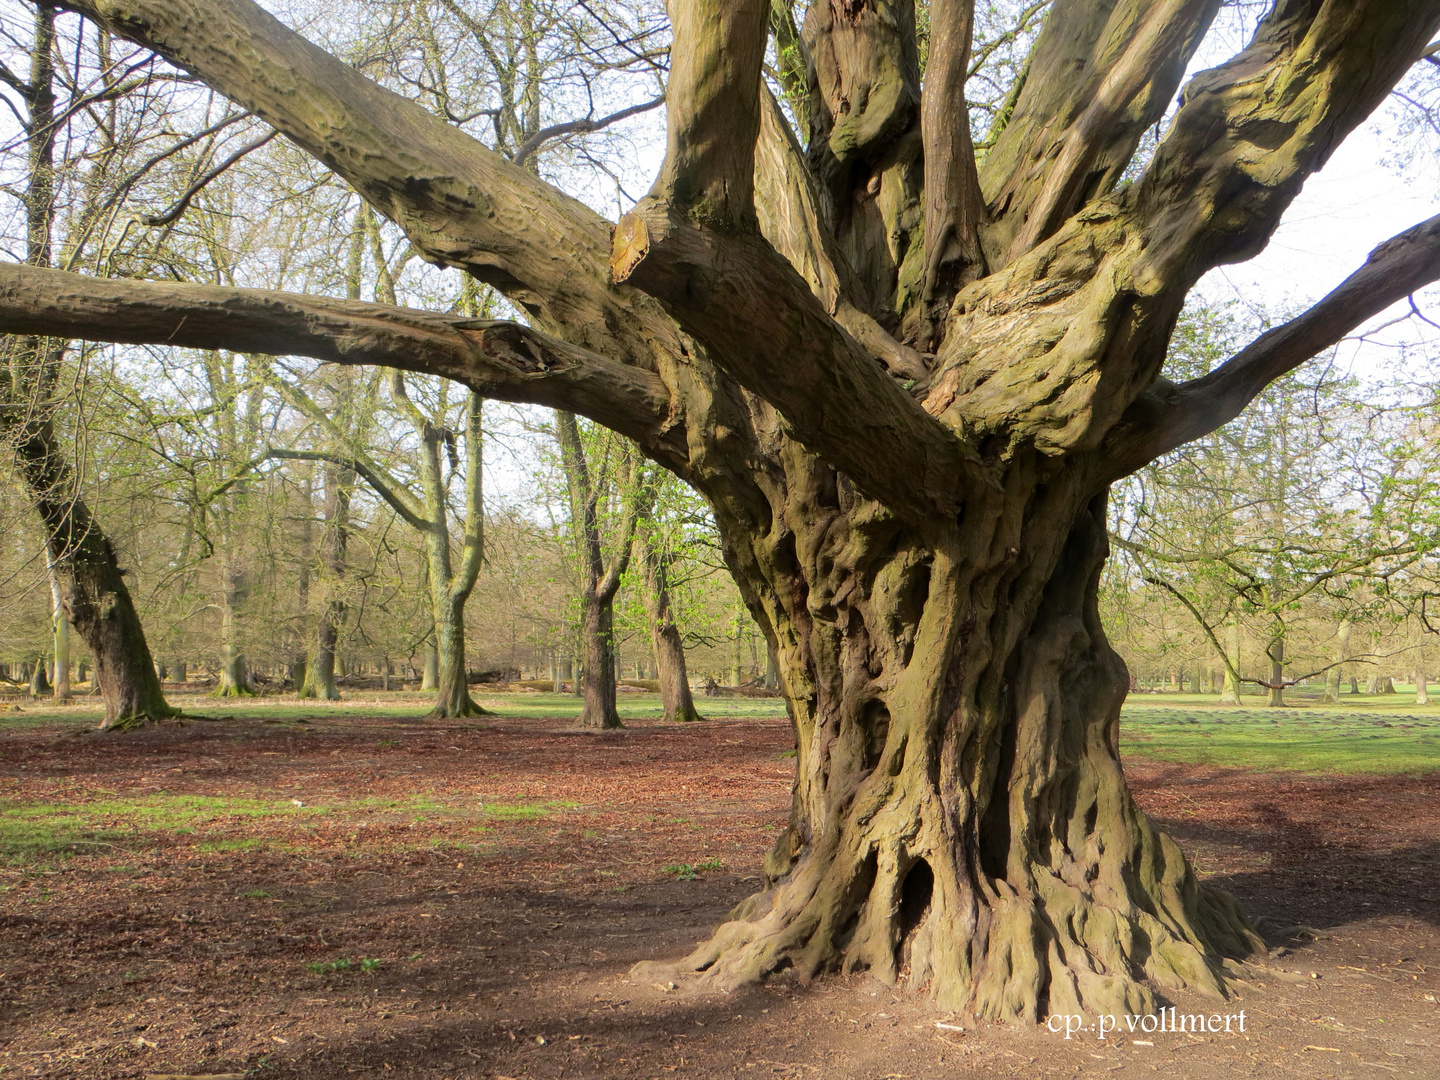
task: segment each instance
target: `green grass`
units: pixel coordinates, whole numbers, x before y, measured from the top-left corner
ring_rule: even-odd
[[[313,830],[316,821],[330,821],[338,825],[381,820],[390,817],[417,822],[473,822],[473,831],[485,831],[485,822],[532,821],[575,807],[574,803],[553,800],[533,803],[486,802],[483,798],[451,805],[423,795],[394,799],[370,798],[337,801],[328,805],[298,807],[289,799],[226,798],[162,793],[132,798],[102,798],[92,802],[41,802],[0,805],[0,861],[23,864],[50,858],[152,846],[166,839],[218,829],[223,834],[198,841],[195,847],[198,852],[219,853],[255,849],[292,850],[291,846],[256,837],[223,835],[264,819],[285,818],[304,831]],[[416,836],[415,847],[430,843],[428,838]]]
[[[429,693],[366,691],[348,695],[339,702],[301,701],[289,695],[218,700],[201,694],[171,695],[170,702],[186,712],[218,720],[245,719],[287,724],[286,732],[302,733],[306,728],[288,726],[339,720],[347,716],[369,719],[420,720],[433,704]],[[0,702],[0,731],[61,726],[79,732],[98,727],[104,713],[100,699],[87,696],[61,707],[45,699],[7,698]],[[487,693],[479,686],[471,691],[484,707],[501,717],[517,719],[573,719],[580,714],[582,700],[572,694],[536,693]],[[716,718],[763,719],[783,718],[786,714],[782,698],[708,698],[700,696],[696,703],[704,716]],[[618,694],[618,709],[622,718],[632,720],[658,719],[664,714],[659,694],[634,692]],[[389,749],[403,745],[401,739],[391,737],[380,741],[377,748]],[[21,712],[9,712],[10,704],[19,704]]]
[[[687,881],[696,879],[699,875],[706,872],[717,871],[724,867],[719,859],[713,858],[697,864],[682,863],[663,866],[660,872],[674,876],[679,880]]]
[[[357,970],[363,973],[370,973],[379,969],[381,965],[381,960],[373,958],[361,958],[357,960],[343,957],[334,961],[328,962],[312,962],[305,965],[307,970],[314,974],[329,974]]]
[[[1410,774],[1440,771],[1440,706],[1416,707],[1411,698],[1397,694],[1381,698],[1358,697],[1354,704],[1269,708],[1259,698],[1245,699],[1240,707],[1219,707],[1214,698],[1198,695],[1145,695],[1132,695],[1123,709],[1120,729],[1121,747],[1125,755],[1170,762],[1200,764],[1265,771],[1288,771],[1323,774]]]
[[[196,850],[203,852],[212,852],[246,850],[254,849],[264,846],[263,841],[256,838],[237,838],[202,842],[196,845]]]

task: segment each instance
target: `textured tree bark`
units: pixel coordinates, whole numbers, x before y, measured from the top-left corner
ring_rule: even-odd
[[[1242,957],[1258,944],[1228,896],[1201,886],[1176,847],[1134,806],[1124,782],[1116,744],[1119,709],[1130,680],[1100,627],[1096,598],[1106,548],[1104,501],[1040,460],[1016,467],[1011,488],[961,524],[917,531],[861,495],[844,479],[795,454],[784,490],[772,496],[777,526],[761,539],[726,505],[718,515],[732,568],[779,658],[781,682],[796,729],[799,766],[790,823],[765,862],[766,886],[682,964],[641,967],[637,979],[696,974],[707,984],[725,988],[776,969],[869,971],[884,980],[926,988],[942,1007],[1032,1019],[1049,1012],[1145,1012],[1154,1005],[1153,987],[1223,993],[1225,957]]]
[[[438,597],[434,606],[435,615],[438,665],[435,691],[436,695],[431,715],[437,717],[465,717],[486,715],[486,711],[473,701],[468,691],[463,608],[467,597]]]
[[[585,648],[585,661],[581,680],[583,700],[582,710],[577,722],[577,727],[601,730],[614,730],[624,726],[617,712],[613,612],[613,596],[607,599],[592,587],[587,587],[582,599],[582,631]]]

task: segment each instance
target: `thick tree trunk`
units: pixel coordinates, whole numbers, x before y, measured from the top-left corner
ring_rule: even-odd
[[[443,594],[434,597],[438,662],[436,697],[430,716],[438,718],[455,718],[487,715],[486,711],[473,701],[468,690],[465,649],[464,598],[451,598],[446,589]]]
[[[179,715],[165,700],[144,633],[113,548],[81,497],[48,418],[37,418],[22,430],[8,433],[14,440],[14,462],[42,520],[49,557],[62,585],[64,612],[89,649],[106,710],[102,728],[127,728]]]
[[[712,939],[678,965],[641,965],[637,980],[690,975],[723,988],[793,965],[805,977],[823,970],[867,970],[884,981],[927,988],[940,1006],[987,1016],[1036,1019],[1050,1013],[1146,1013],[1156,1008],[1152,987],[1224,995],[1223,963],[1260,947],[1231,898],[1200,884],[1173,840],[1156,829],[1130,796],[1118,756],[1117,731],[1129,673],[1106,641],[1096,606],[1100,571],[1107,552],[1103,496],[1077,511],[1066,505],[1064,476],[1018,483],[993,518],[976,509],[973,526],[922,536],[839,483],[805,483],[779,511],[785,523],[761,540],[718,512],[733,572],[775,647],[797,741],[798,770],[789,825],[765,861],[765,889],[739,906]]]
[[[306,660],[303,680],[297,689],[297,696],[305,699],[338,700],[340,695],[336,682],[336,646],[338,638],[337,623],[340,616],[333,610],[337,605],[332,601],[327,601],[318,620],[314,638]]]
[[[1196,76],[1136,182],[1120,185],[1144,132],[1162,119],[1221,1],[1054,3],[978,168],[953,133],[919,123],[964,106],[966,6],[943,3],[924,74],[911,0],[812,4],[805,22],[812,168],[760,103],[769,3],[674,2],[665,164],[651,193],[613,227],[523,169],[300,38],[247,0],[208,5],[68,0],[66,5],[186,68],[335,170],[402,229],[422,256],[493,283],[557,336],[517,327],[242,290],[106,281],[7,266],[0,308],[13,332],[106,331],[110,340],[207,348],[217,342],[346,363],[385,361],[614,426],[709,496],[746,604],[776,649],[799,752],[791,822],[768,860],[766,887],[685,964],[721,986],[782,968],[862,970],[929,989],[940,1004],[989,1017],[1153,1010],[1153,986],[1223,992],[1222,960],[1259,944],[1224,895],[1200,886],[1173,842],[1155,830],[1129,797],[1115,744],[1125,670],[1105,641],[1096,610],[1106,484],[1231,420],[1268,385],[1437,276],[1440,217],[1392,238],[1331,294],[1198,378],[1178,384],[1160,376],[1185,296],[1206,271],[1261,251],[1302,184],[1420,60],[1440,25],[1440,2],[1275,2],[1240,55]],[[885,333],[908,326],[936,332],[934,363]],[[572,489],[572,518],[594,539],[595,502]],[[612,671],[603,655],[586,664],[591,680]]]
[[[697,709],[689,683],[684,649],[678,628],[672,620],[652,622],[652,639],[656,660],[656,670],[662,699],[663,719],[684,722],[692,722],[704,719]]]
[[[582,628],[585,651],[585,658],[582,678],[583,690],[583,703],[577,726],[584,729],[603,730],[619,729],[624,726],[618,714],[616,695],[613,595],[597,590],[593,584],[582,595]]]

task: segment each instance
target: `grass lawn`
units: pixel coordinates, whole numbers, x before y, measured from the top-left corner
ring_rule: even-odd
[[[1399,693],[1376,697],[1345,694],[1337,706],[1292,692],[1288,708],[1268,708],[1263,697],[1244,698],[1241,707],[1221,706],[1213,695],[1135,694],[1128,699],[1121,717],[1121,752],[1161,761],[1240,768],[1258,771],[1290,771],[1323,774],[1409,774],[1440,771],[1440,705],[1415,706],[1412,688],[1401,688]]]
[[[221,720],[241,717],[282,723],[335,719],[343,715],[410,720],[422,719],[431,707],[430,695],[411,691],[367,692],[345,695],[339,702],[301,701],[289,695],[222,699],[197,694],[169,695],[171,704],[199,717]],[[97,726],[104,709],[96,698],[84,697],[60,707],[45,699],[34,702],[24,698],[8,697],[0,701],[0,731],[52,725],[72,725],[78,730]],[[537,692],[486,693],[483,688],[472,688],[472,695],[480,706],[500,717],[515,719],[578,718],[583,700],[575,695]],[[778,698],[708,698],[701,696],[695,700],[703,716],[745,719],[784,718],[784,701]],[[664,711],[657,693],[619,693],[617,706],[623,719],[659,719]]]
[[[1269,708],[1262,695],[1247,696],[1240,707],[1221,706],[1214,695],[1147,693],[1130,695],[1122,713],[1121,746],[1125,754],[1161,761],[1252,769],[1337,774],[1384,774],[1440,771],[1440,703],[1417,708],[1412,688],[1400,687],[1395,694],[1377,697],[1344,694],[1339,705],[1325,705],[1303,690],[1289,692],[1287,708]],[[188,712],[220,721],[235,719],[261,720],[300,734],[348,716],[401,722],[421,720],[429,706],[428,695],[397,691],[348,695],[341,702],[301,702],[289,696],[221,700],[199,695],[177,696],[173,702]],[[0,732],[51,728],[79,733],[96,726],[102,713],[98,701],[86,699],[69,706],[24,702],[17,713],[0,704]],[[569,694],[524,692],[487,694],[476,692],[477,702],[498,717],[514,720],[564,719],[579,716],[581,699]],[[709,698],[698,698],[701,712],[711,717],[756,720],[784,718],[785,712],[781,699]],[[658,694],[624,693],[618,696],[621,716],[631,720],[658,720],[662,711]]]

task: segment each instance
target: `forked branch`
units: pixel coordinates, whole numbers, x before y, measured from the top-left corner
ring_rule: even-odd
[[[1162,455],[1218,428],[1236,417],[1271,382],[1342,340],[1361,323],[1440,277],[1440,218],[1440,214],[1376,246],[1366,263],[1329,294],[1299,316],[1268,331],[1206,375],[1177,386],[1163,380],[1134,403],[1106,441],[1107,466],[1114,464],[1113,478],[1123,476]]]
[[[778,409],[797,438],[899,514],[916,520],[956,514],[977,475],[975,451],[921,409],[831,316],[802,277],[758,234],[752,186],[760,111],[760,71],[769,5],[752,0],[733,5],[717,0],[685,0],[672,6],[676,58],[667,92],[670,109],[668,158],[650,195],[620,221],[613,238],[611,269],[614,282],[634,285],[655,298],[721,369]],[[924,468],[905,467],[888,449],[897,442],[915,448]]]

